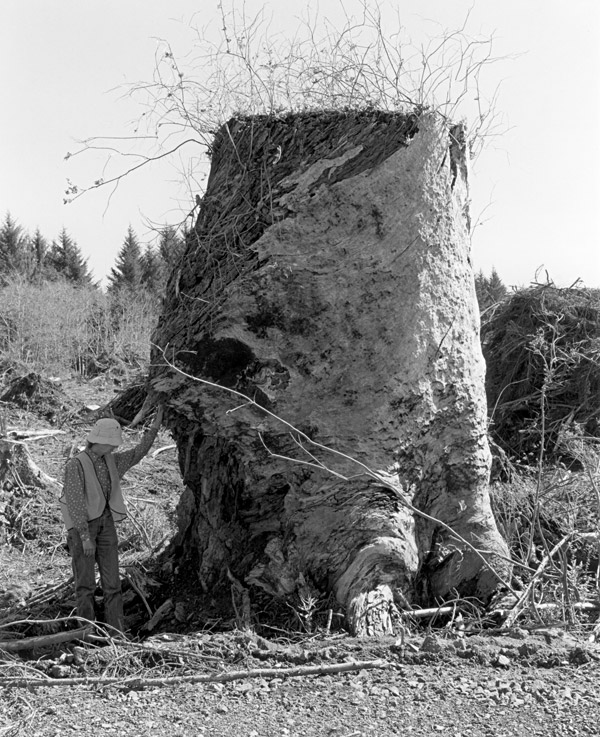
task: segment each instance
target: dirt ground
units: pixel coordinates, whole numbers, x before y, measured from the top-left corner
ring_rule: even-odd
[[[466,639],[463,650],[455,649],[456,641],[437,639],[415,653],[407,653],[392,642],[357,642],[342,636],[332,640],[311,639],[295,647],[306,653],[316,650],[315,667],[327,667],[332,662],[385,662],[383,667],[336,674],[285,676],[291,664],[279,658],[258,659],[246,643],[240,642],[239,632],[218,636],[227,641],[219,661],[191,666],[186,655],[179,655],[180,664],[172,668],[179,676],[164,676],[163,685],[143,680],[153,678],[150,664],[130,679],[108,685],[88,684],[34,688],[0,687],[0,734],[53,737],[73,733],[104,735],[224,736],[259,737],[324,735],[334,737],[399,735],[465,737],[507,737],[511,735],[599,735],[600,698],[597,661],[583,656],[577,645],[557,635],[530,634],[521,639],[483,637]],[[117,661],[140,647],[138,643],[101,649],[79,648],[84,654],[77,665],[62,666],[79,675],[96,672],[101,660],[105,671],[118,672]],[[164,634],[153,643],[174,652],[215,653],[211,635],[188,636],[185,640]],[[218,674],[243,671],[257,669],[256,675],[227,682],[186,683],[200,672]],[[505,652],[506,665],[498,665],[498,652]],[[424,637],[409,640],[416,647],[422,648]],[[169,684],[167,679],[179,677],[181,681]]]
[[[172,602],[167,614],[152,632],[140,633],[128,641],[78,641],[0,654],[0,736],[53,737],[74,734],[188,737],[243,737],[300,736],[355,737],[398,735],[464,737],[507,737],[511,735],[600,735],[599,647],[589,640],[591,625],[569,630],[550,621],[543,627],[524,622],[509,631],[444,627],[432,631],[409,621],[396,638],[357,641],[341,631],[305,633],[272,629],[258,633],[197,622],[193,598]],[[0,492],[0,642],[65,630],[55,619],[71,614],[73,606],[69,564],[57,508],[55,487],[18,485]],[[125,490],[135,510],[135,520],[121,530],[121,557],[127,613],[134,623],[151,617],[131,584],[152,581],[151,560],[163,550],[174,525],[175,507],[182,488],[173,449],[146,458],[129,475]],[[58,388],[64,400],[55,412],[8,404],[0,405],[7,434],[16,430],[57,429],[62,433],[35,440],[24,440],[32,459],[49,477],[59,480],[72,445],[82,441],[94,415],[88,406],[106,402],[121,388],[102,378],[92,383],[62,381]],[[164,586],[145,592],[153,613],[168,591]],[[153,449],[166,448],[172,439],[162,432]],[[137,432],[130,432],[127,440],[135,443]]]

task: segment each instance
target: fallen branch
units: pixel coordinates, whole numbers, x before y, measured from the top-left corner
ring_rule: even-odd
[[[144,624],[142,628],[143,632],[150,632],[165,618],[170,615],[171,612],[174,608],[173,600],[169,598],[162,603],[154,613],[149,621]]]
[[[455,611],[456,607],[452,606],[446,606],[442,607],[434,607],[425,609],[411,610],[400,610],[401,617],[420,618],[425,618],[443,614],[449,614]]]
[[[16,430],[9,430],[7,434],[10,438],[18,440],[37,440],[60,434],[65,434],[65,431],[57,429],[22,430],[14,429]]]
[[[600,611],[600,602],[576,602],[569,605],[572,608],[577,611]],[[544,602],[542,603],[536,603],[536,609],[543,611],[565,608],[566,605],[556,602]],[[491,617],[506,617],[513,609],[496,609],[489,612]]]
[[[146,504],[161,505],[163,502],[159,499],[152,499],[147,497],[143,497],[133,496],[130,494],[127,495],[127,500],[132,500],[138,502]]]
[[[278,668],[256,669],[215,674],[204,674],[155,678],[92,677],[83,677],[58,679],[38,678],[0,678],[0,686],[23,687],[37,687],[88,685],[98,685],[102,686],[115,685],[130,688],[165,686],[186,683],[222,683],[251,678],[275,678],[333,674],[338,673],[371,669],[381,669],[389,667],[389,663],[383,659],[372,661],[357,661],[325,665],[305,666],[299,666],[288,668]]]
[[[83,627],[78,629],[52,634],[7,641],[0,641],[0,651],[11,652],[16,652],[26,650],[30,650],[41,647],[46,647],[74,640],[85,640],[92,630],[92,627]]]
[[[600,602],[576,602],[568,605],[568,606],[576,610],[585,611],[595,611],[600,610]],[[550,610],[564,607],[565,604],[554,602],[546,602],[544,603],[540,603],[536,605],[539,610]]]
[[[578,540],[591,540],[600,541],[600,532],[577,532],[576,536]]]

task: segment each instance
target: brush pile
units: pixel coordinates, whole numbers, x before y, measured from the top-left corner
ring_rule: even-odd
[[[53,424],[60,425],[76,411],[73,404],[65,394],[58,380],[47,379],[37,372],[31,372],[21,375],[15,376],[7,387],[3,387],[0,396],[0,403],[12,405],[35,414]]]
[[[487,365],[486,390],[491,423],[490,428],[491,439],[513,461],[526,465],[534,465],[541,459],[564,462],[570,465],[574,460],[569,440],[575,438],[600,438],[600,290],[576,288],[559,288],[550,283],[531,287],[517,292],[500,304],[489,321],[482,326],[482,346]]]

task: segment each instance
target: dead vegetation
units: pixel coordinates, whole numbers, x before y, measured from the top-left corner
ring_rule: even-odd
[[[490,417],[490,436],[514,464],[528,467],[535,466],[540,458],[545,462],[562,462],[567,466],[577,465],[578,458],[572,442],[578,439],[600,439],[600,290],[585,289],[577,287],[563,288],[547,283],[520,290],[501,302],[482,326],[482,343],[487,365],[486,387]]]
[[[600,395],[600,292],[575,286],[560,289],[550,282],[513,293],[496,305],[482,328],[482,344],[487,363],[487,391],[490,420],[490,433],[496,458],[492,502],[497,520],[517,564],[516,579],[523,592],[517,607],[521,616],[543,624],[550,617],[578,631],[589,630],[597,616],[588,614],[599,606],[600,514],[600,434],[598,399]],[[508,615],[509,623],[517,617]]]

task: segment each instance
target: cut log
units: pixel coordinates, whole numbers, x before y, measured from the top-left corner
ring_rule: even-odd
[[[391,633],[397,602],[426,606],[460,594],[486,601],[509,569],[508,550],[495,525],[488,497],[490,455],[487,443],[483,361],[479,344],[477,307],[470,258],[465,130],[432,113],[395,114],[370,111],[250,118],[230,121],[216,136],[207,191],[180,270],[172,275],[155,343],[150,391],[167,402],[167,422],[177,443],[186,489],[181,501],[176,546],[183,572],[193,570],[202,589],[227,584],[224,572],[275,597],[292,599],[332,592],[346,612],[350,629],[357,634]],[[377,469],[395,480],[392,484],[382,483],[365,469]],[[412,513],[405,502],[430,515],[428,520]],[[271,154],[274,146],[284,153],[275,165]],[[195,378],[238,392],[237,396]]]
[[[0,641],[0,651],[11,652],[18,652],[46,647],[52,647],[56,645],[75,640],[85,640],[91,633],[93,628],[89,626],[73,630],[46,635],[26,638],[16,640]]]

